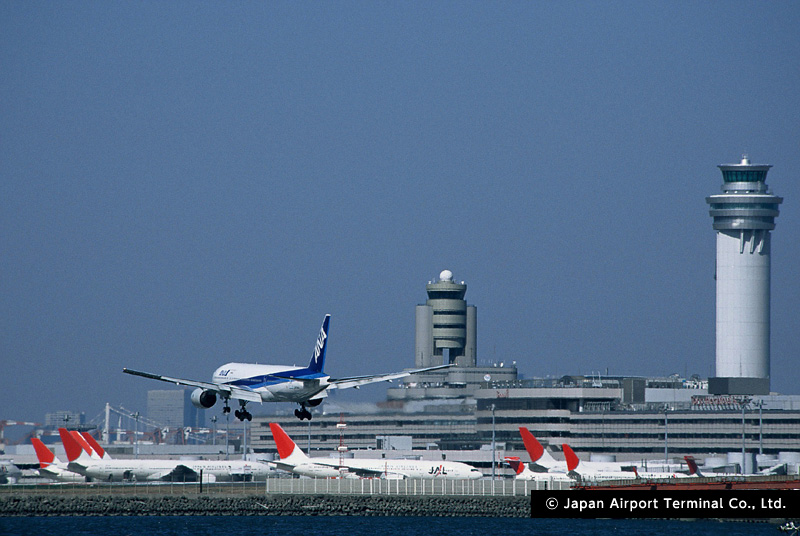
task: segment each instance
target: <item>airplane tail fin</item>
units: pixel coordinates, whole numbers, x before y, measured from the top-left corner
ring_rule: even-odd
[[[55,461],[55,455],[39,438],[33,437],[31,441],[34,447],[36,455],[42,469],[46,468]]]
[[[68,458],[68,462],[73,462],[79,459],[84,451],[80,444],[75,439],[65,428],[59,428],[59,433]]]
[[[308,367],[313,372],[323,372],[327,345],[328,330],[330,319],[330,314],[326,314],[315,345],[311,360]]]
[[[562,444],[562,448],[567,462],[567,466],[568,472],[574,471],[578,466],[580,462],[578,457],[568,444],[564,443],[566,444]]]
[[[699,477],[703,476],[699,469],[695,459],[691,456],[685,456],[684,458],[689,468],[689,475],[695,475]]]
[[[519,457],[513,456],[508,456],[503,459],[515,472],[516,476],[520,474],[524,471],[525,467],[524,463],[523,463]]]
[[[544,449],[541,445],[526,427],[520,427],[519,430],[525,447],[533,463],[535,463],[544,455]]]
[[[282,428],[278,423],[270,423],[269,426],[277,447],[280,460],[283,462],[287,461],[291,463],[295,463],[299,461],[307,460],[308,458],[296,444]]]
[[[557,461],[541,444],[526,427],[520,427],[519,430],[526,449],[531,458],[532,463],[547,470],[551,470],[563,465],[562,462]],[[531,468],[535,471],[537,469]]]
[[[69,432],[75,440],[80,446],[87,455],[93,459],[102,459],[99,453],[95,452],[91,445],[90,445],[79,431],[74,430]]]
[[[93,451],[97,453],[101,459],[110,459],[110,457],[91,434],[87,432],[81,432],[84,439],[89,445]]]

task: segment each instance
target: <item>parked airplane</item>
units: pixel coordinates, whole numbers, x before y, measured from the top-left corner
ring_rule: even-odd
[[[344,476],[349,477],[372,477],[390,479],[478,479],[482,477],[482,472],[462,462],[394,459],[344,459],[340,461],[332,458],[309,458],[277,423],[270,423],[270,428],[276,443],[280,460],[271,463],[280,469],[304,476],[319,478]]]
[[[526,463],[522,462],[520,458],[515,456],[508,456],[503,459],[516,473],[515,479],[520,480],[526,480],[540,482],[573,482],[576,480],[565,473],[547,472],[533,472]]]
[[[31,439],[40,467],[38,471],[40,476],[62,482],[83,482],[87,479],[81,474],[71,471],[67,468],[67,464],[58,459],[52,451],[39,439],[35,437]]]
[[[531,458],[535,468],[542,472],[566,474],[572,478],[578,480],[587,478],[593,480],[675,478],[685,477],[688,475],[672,472],[640,472],[635,465],[625,465],[614,462],[587,462],[581,461],[568,444],[564,443],[562,447],[565,457],[565,462],[560,462],[554,459],[542,446],[526,427],[519,428],[525,446]]]
[[[0,460],[0,484],[15,484],[22,475],[20,468],[15,465],[12,461],[4,460]]]
[[[215,370],[211,382],[187,380],[132,370],[124,368],[122,372],[130,374],[181,385],[197,387],[190,396],[195,407],[207,409],[213,407],[219,396],[224,402],[223,413],[230,413],[229,399],[239,400],[241,409],[234,412],[238,420],[251,420],[252,416],[246,409],[247,402],[292,402],[300,404],[301,409],[294,412],[299,419],[311,419],[311,414],[305,406],[318,406],[326,396],[329,389],[357,388],[366,384],[397,379],[418,373],[450,367],[450,364],[385,374],[332,379],[324,371],[330,316],[328,313],[324,318],[308,367],[235,363],[228,363]]]
[[[69,461],[68,469],[76,472],[91,480],[118,481],[132,480],[143,481],[159,481],[190,482],[197,481],[202,477],[203,482],[228,481],[246,481],[266,478],[270,470],[268,465],[258,462],[235,460],[212,461],[208,460],[167,460],[163,459],[133,460],[115,459],[111,460],[93,459],[66,429],[60,427],[59,432]]]

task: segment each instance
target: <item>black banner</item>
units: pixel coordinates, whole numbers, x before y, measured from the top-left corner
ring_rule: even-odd
[[[652,518],[671,519],[694,518],[784,518],[797,516],[800,511],[800,490],[637,490],[571,490],[553,491],[537,490],[531,492],[531,518],[576,518],[585,519],[608,518]]]

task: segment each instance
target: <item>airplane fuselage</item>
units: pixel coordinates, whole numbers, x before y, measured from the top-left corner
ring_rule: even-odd
[[[259,462],[202,460],[196,461],[174,460],[101,460],[87,466],[84,471],[85,476],[93,480],[104,481],[131,481],[182,480],[180,473],[180,467],[186,468],[186,481],[195,481],[202,472],[204,480],[221,481],[256,480],[263,480],[269,472],[269,467]]]
[[[296,466],[293,471],[304,476],[321,477],[345,476],[349,473],[353,476],[364,475],[367,471],[377,477],[389,479],[476,479],[481,478],[482,474],[471,466],[458,462],[441,462],[414,460],[390,459],[347,459],[346,466],[340,471],[337,462],[327,458],[321,459],[311,458],[309,463]]]
[[[321,397],[327,396],[325,389],[328,384],[329,375],[322,373],[314,373],[303,367],[238,363],[227,363],[216,370],[212,377],[212,383],[247,388],[259,394],[263,402],[293,402],[298,403],[306,401],[316,396]],[[303,380],[294,380],[295,376]]]

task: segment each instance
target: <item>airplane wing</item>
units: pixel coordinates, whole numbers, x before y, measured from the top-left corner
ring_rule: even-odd
[[[328,389],[336,389],[357,388],[362,385],[385,381],[390,381],[408,376],[414,374],[447,368],[454,365],[448,364],[431,367],[416,369],[412,369],[400,372],[377,375],[372,375],[351,377],[336,379],[330,379]]]
[[[175,378],[164,376],[123,368],[124,373],[176,384],[195,387],[216,392],[220,397],[237,399],[254,402],[263,402],[261,395],[247,388],[224,384],[220,384]]]
[[[369,478],[380,477],[386,475],[388,471],[357,467],[353,467],[343,464],[347,471],[356,475],[363,478]],[[406,474],[393,471],[389,471],[388,474],[394,475],[398,475],[404,479],[408,478]]]
[[[347,463],[347,460],[343,460],[341,464],[336,460],[321,458],[311,458],[312,463],[320,466],[329,467],[335,469],[344,469],[351,473],[363,478],[373,478],[387,475],[387,470],[383,469],[374,469],[366,467],[354,466]],[[388,474],[400,476],[404,479],[409,477],[405,473],[394,471],[388,471]],[[278,462],[270,462],[278,464],[279,469],[281,465],[289,465]],[[283,469],[290,471],[292,466],[288,469]]]

